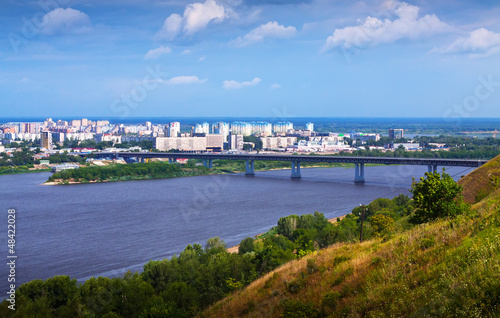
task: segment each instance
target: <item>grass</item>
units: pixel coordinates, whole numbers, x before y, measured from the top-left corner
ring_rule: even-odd
[[[465,187],[463,193],[466,202],[471,203],[477,203],[487,196],[500,185],[500,155],[499,155],[481,167],[484,169],[477,169],[461,179],[458,183]]]
[[[385,239],[376,239],[354,244],[338,244],[286,264],[255,281],[246,288],[231,295],[202,313],[199,317],[436,317],[500,317],[500,188],[497,187],[472,208],[470,213],[453,219],[444,219],[418,226]],[[498,166],[494,163],[478,170],[481,176],[490,176]],[[475,184],[475,192],[483,186],[480,182]]]

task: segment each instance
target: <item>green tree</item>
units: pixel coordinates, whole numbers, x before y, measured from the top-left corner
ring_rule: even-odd
[[[420,182],[413,181],[411,192],[414,200],[416,209],[414,214],[411,218],[411,222],[415,224],[424,223],[438,218],[450,216],[452,217],[467,211],[469,207],[463,200],[462,191],[463,187],[455,182],[451,176],[445,173],[443,168],[443,172],[425,173],[425,177],[420,178]]]
[[[293,233],[297,227],[297,224],[300,218],[296,215],[291,215],[289,216],[280,218],[277,225],[277,230],[278,234],[283,235],[289,239],[291,239]]]
[[[389,216],[382,214],[378,214],[372,217],[370,222],[374,230],[375,235],[380,236],[382,236],[393,231],[394,229],[394,219]]]
[[[253,252],[255,248],[254,247],[254,241],[252,238],[248,237],[244,239],[243,239],[240,244],[239,247],[238,252],[240,255],[244,254],[248,252]]]

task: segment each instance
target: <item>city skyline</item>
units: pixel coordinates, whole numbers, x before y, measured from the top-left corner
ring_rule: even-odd
[[[258,117],[273,118],[322,117],[428,117],[442,118],[500,117],[500,74],[495,73],[500,61],[500,5],[493,1],[442,1],[436,4],[425,1],[361,1],[353,4],[347,1],[241,1],[237,0],[169,1],[91,1],[44,0],[37,2],[2,3],[0,24],[5,35],[0,43],[2,115],[8,117],[30,116],[147,117]]]

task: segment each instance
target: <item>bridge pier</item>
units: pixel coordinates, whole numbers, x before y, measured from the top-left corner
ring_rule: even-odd
[[[300,167],[300,161],[292,161],[292,167],[291,178],[301,178]]]
[[[208,169],[212,169],[212,159],[205,159],[204,162],[204,166],[210,168]]]
[[[251,176],[255,175],[254,168],[254,160],[246,160],[246,166],[245,175],[250,176]]]
[[[428,165],[428,173],[433,173],[437,172],[437,167],[439,166],[435,165]]]
[[[173,161],[172,157],[171,159],[170,157],[168,160],[169,163],[172,163]]]
[[[354,182],[357,183],[365,183],[364,172],[364,163],[356,163],[355,166],[355,177]]]
[[[145,161],[143,157],[139,157],[138,160],[139,163],[144,163]]]

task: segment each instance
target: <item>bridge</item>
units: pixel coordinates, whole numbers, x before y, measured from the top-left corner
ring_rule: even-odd
[[[299,155],[280,155],[258,154],[230,154],[208,153],[167,153],[145,152],[100,152],[94,154],[96,158],[112,158],[116,159],[120,157],[125,159],[136,158],[141,162],[148,158],[168,158],[170,162],[182,158],[204,160],[205,166],[211,169],[213,160],[223,159],[228,160],[244,160],[246,163],[245,175],[254,175],[254,161],[287,161],[291,162],[291,178],[301,178],[301,162],[319,162],[342,163],[355,163],[355,174],[354,183],[365,183],[364,166],[366,164],[403,165],[417,165],[428,166],[428,172],[437,171],[437,166],[468,167],[478,167],[486,163],[488,160],[454,159],[401,158],[383,157],[359,157],[337,156]]]

